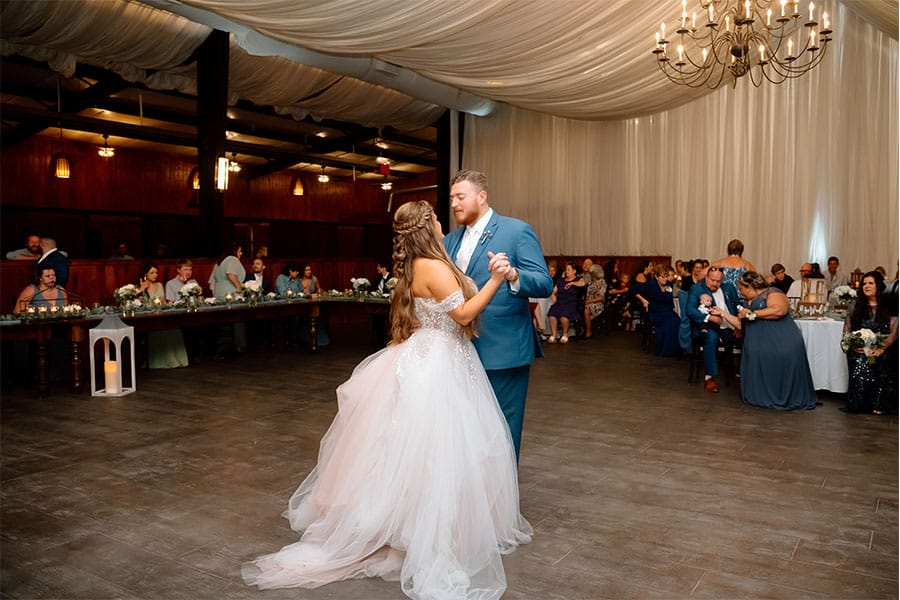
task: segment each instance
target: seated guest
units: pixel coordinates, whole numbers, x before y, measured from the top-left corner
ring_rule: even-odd
[[[391,277],[390,266],[389,268],[390,263],[385,260],[377,262],[376,269],[377,275],[375,279],[376,283],[374,289],[380,293],[389,293],[388,282]]]
[[[816,405],[816,396],[802,334],[790,315],[787,296],[769,284],[761,274],[749,270],[738,279],[739,292],[750,306],[741,308],[737,315],[723,314],[724,318],[737,329],[744,329],[741,365],[741,392],[744,402],[752,405],[783,410],[814,409]]]
[[[192,278],[192,261],[189,259],[178,259],[177,264],[176,276],[171,279],[166,283],[165,290],[165,298],[167,302],[172,303],[178,301],[181,297],[179,293],[183,286],[190,282],[199,285],[197,281]]]
[[[827,266],[827,271],[825,274],[825,278],[827,282],[827,288],[830,294],[836,287],[844,285],[849,285],[849,280],[847,276],[839,270],[840,264],[838,257],[834,256],[828,257]]]
[[[128,254],[127,249],[125,242],[119,242],[117,245],[116,252],[108,258],[111,260],[133,260],[133,257]]]
[[[793,281],[785,295],[790,299],[799,299],[802,289],[802,280],[809,278],[812,271],[812,264],[807,262],[801,265],[799,272],[799,279]]]
[[[600,317],[604,309],[604,304],[607,286],[607,283],[603,275],[603,268],[595,264],[590,266],[590,283],[587,287],[585,302],[585,338],[592,338],[592,321]]]
[[[722,286],[722,273],[720,268],[711,266],[707,271],[705,279],[692,286],[687,298],[687,315],[691,322],[693,339],[703,346],[705,374],[705,388],[708,393],[719,393],[719,388],[716,378],[718,374],[718,345],[721,340],[730,359],[732,347],[735,345],[734,324],[725,316],[737,314],[738,299],[736,291],[730,286]],[[698,309],[700,305],[700,297],[703,293],[712,296],[713,302],[706,315]]]
[[[789,296],[788,292],[793,284],[794,280],[791,276],[787,275],[785,271],[785,267],[780,263],[775,263],[770,270],[772,277],[769,279],[769,283],[783,293]],[[799,290],[797,295],[799,298]]]
[[[12,260],[38,260],[41,256],[40,236],[35,235],[27,236],[25,247],[17,250],[11,251],[6,254],[6,258]]]
[[[689,273],[688,277],[683,278],[680,290],[685,292],[689,292],[691,287],[696,283],[704,279],[705,275],[704,267],[702,259],[696,259],[687,262],[685,265],[685,270]]]
[[[898,320],[896,314],[896,303],[891,307],[885,296],[886,285],[883,276],[877,271],[870,271],[863,276],[860,293],[846,319],[844,329],[845,334],[865,328],[886,337],[883,341],[867,351],[863,347],[848,348],[847,355],[849,374],[849,385],[846,410],[850,412],[870,412],[881,415],[891,408],[889,401],[896,398],[890,369],[891,355],[889,351],[897,337]]]
[[[303,275],[300,280],[303,290],[304,295],[309,295],[320,292],[320,286],[317,277],[312,272],[312,268],[310,264],[305,264],[303,268]]]
[[[68,299],[67,291],[57,285],[57,280],[55,270],[52,266],[35,265],[34,282],[25,287],[17,298],[13,311],[16,315],[26,311],[30,306],[37,310],[43,307],[48,308],[54,306],[61,307],[65,305]]]
[[[631,280],[633,284],[644,283],[648,281],[652,276],[652,272],[655,265],[651,260],[641,260],[631,276]]]
[[[561,325],[561,336],[558,340],[564,344],[569,342],[568,334],[571,323],[577,322],[580,318],[578,309],[579,289],[585,287],[584,279],[578,276],[576,265],[572,262],[567,262],[563,276],[557,279],[551,296],[551,305],[548,312],[551,334],[548,343],[557,343],[557,328]]]
[[[294,262],[288,262],[282,267],[282,272],[276,279],[276,293],[281,297],[287,297],[290,290],[292,296],[300,296],[303,292],[303,287],[300,281],[300,269]]]
[[[654,267],[652,280],[633,286],[632,291],[635,299],[643,305],[649,319],[656,331],[656,354],[660,356],[672,356],[678,354],[680,347],[678,335],[679,318],[675,311],[674,300],[671,285],[674,279],[674,269],[670,266],[661,264]]]
[[[606,310],[610,311],[609,318],[614,319],[618,327],[623,327],[627,331],[631,331],[633,327],[631,311],[631,296],[629,291],[630,283],[630,274],[621,274],[616,287],[607,287],[607,297]]]
[[[38,261],[38,264],[47,267],[51,267],[55,270],[56,276],[56,282],[59,287],[65,288],[68,282],[69,274],[67,257],[66,253],[57,248],[55,239],[47,237],[43,237],[40,242],[41,250],[41,257]]]
[[[264,273],[266,266],[262,257],[257,256],[252,262],[251,269],[244,280],[244,282],[255,281],[259,283],[262,294],[267,294],[273,290],[264,275]]]

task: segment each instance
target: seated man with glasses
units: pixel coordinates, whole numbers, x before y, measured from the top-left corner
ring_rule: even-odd
[[[693,338],[702,345],[705,370],[705,391],[712,393],[719,393],[719,387],[716,381],[718,370],[717,352],[720,341],[724,344],[727,356],[731,357],[731,350],[736,343],[734,329],[722,315],[727,314],[736,315],[738,302],[737,292],[732,285],[722,285],[723,274],[720,267],[710,266],[704,279],[691,286],[686,306],[687,314],[691,324]],[[712,304],[707,311],[698,310],[701,305],[700,298],[704,293],[712,297]]]
[[[793,282],[786,293],[789,299],[793,299],[794,298],[799,299],[801,292],[801,283],[803,279],[808,278],[813,271],[812,264],[807,262],[802,264],[799,271],[800,275],[798,279]]]

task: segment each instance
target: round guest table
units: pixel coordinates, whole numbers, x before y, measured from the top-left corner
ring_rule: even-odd
[[[848,389],[848,369],[846,356],[840,346],[844,323],[828,318],[822,319],[799,319],[795,320],[803,336],[808,360],[814,384],[817,390],[827,390],[838,393],[846,393]]]

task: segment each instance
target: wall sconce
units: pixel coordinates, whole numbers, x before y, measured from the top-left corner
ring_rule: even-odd
[[[54,170],[54,177],[61,179],[68,179],[71,177],[70,158],[68,154],[63,152],[56,152],[51,159],[51,166]]]
[[[195,190],[200,190],[200,182],[199,171],[197,167],[194,167],[190,172],[188,182],[190,189]]]
[[[103,134],[103,138],[104,142],[103,147],[98,149],[98,156],[105,158],[112,158],[115,154],[115,150],[108,145],[108,134]]]
[[[321,173],[317,178],[320,183],[328,183],[330,180],[329,176],[328,176],[325,171],[325,167],[323,164]]]
[[[299,175],[295,175],[291,181],[290,186],[290,191],[291,195],[296,196],[303,196],[305,193],[305,189],[302,180]]]
[[[228,186],[229,160],[225,157],[217,157],[216,172],[216,178],[215,176],[217,190],[222,191],[227,190]]]

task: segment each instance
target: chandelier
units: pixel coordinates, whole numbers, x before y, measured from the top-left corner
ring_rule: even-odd
[[[821,13],[821,23],[817,21],[815,2],[809,2],[808,12],[800,13],[800,0],[700,0],[700,21],[696,12],[687,14],[687,0],[682,0],[682,11],[676,25],[677,42],[667,39],[666,22],[662,23],[652,51],[662,72],[674,83],[695,87],[717,88],[730,72],[735,86],[738,79],[748,74],[753,85],[759,87],[764,79],[776,84],[801,76],[818,65],[824,56],[832,31],[827,13]]]

